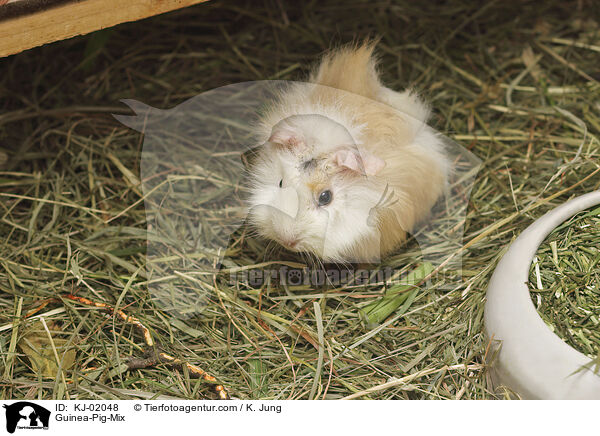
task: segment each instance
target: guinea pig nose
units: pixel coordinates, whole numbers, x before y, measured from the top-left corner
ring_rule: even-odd
[[[282,238],[281,242],[283,246],[284,246],[289,249],[295,249],[299,242],[300,241],[296,238]]]

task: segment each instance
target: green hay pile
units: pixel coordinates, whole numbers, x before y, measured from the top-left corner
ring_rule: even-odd
[[[543,319],[559,337],[576,349],[592,358],[600,356],[600,253],[599,249],[600,235],[600,207],[579,214],[553,231],[539,249],[530,274],[530,287],[532,291],[532,299]]]
[[[504,389],[492,390],[485,363],[488,343],[482,332],[486,286],[497,260],[516,235],[544,212],[573,197],[599,188],[600,78],[600,29],[590,14],[595,2],[425,2],[372,2],[351,0],[311,2],[214,2],[47,46],[1,60],[0,149],[8,158],[0,170],[0,398],[206,398],[210,391],[207,384],[164,366],[130,371],[123,364],[142,353],[142,337],[130,326],[106,317],[98,310],[67,301],[42,308],[46,327],[36,320],[23,320],[23,314],[47,298],[69,292],[114,305],[143,321],[163,350],[212,372],[236,398],[287,399],[359,397],[373,399],[486,399],[507,397]],[[174,320],[150,300],[145,267],[146,221],[139,169],[142,137],[114,120],[109,113],[129,113],[118,100],[131,97],[160,108],[169,108],[214,87],[251,79],[301,79],[312,62],[331,45],[380,34],[381,69],[387,85],[399,89],[410,85],[420,91],[434,109],[432,125],[484,160],[467,211],[464,245],[447,256],[463,256],[463,280],[449,290],[445,285],[460,273],[453,270],[412,294],[379,326],[364,325],[360,310],[381,299],[386,289],[380,284],[332,289],[286,288],[277,284],[256,288],[216,283],[200,316]],[[265,259],[266,243],[241,236],[232,243],[243,242],[230,261],[248,267],[284,259],[276,251]],[[385,264],[409,273],[422,264],[414,244],[387,259]],[[50,347],[50,336],[55,346],[51,352],[32,354],[36,344]]]

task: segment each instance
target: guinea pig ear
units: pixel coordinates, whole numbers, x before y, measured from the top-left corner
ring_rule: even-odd
[[[384,160],[368,152],[355,149],[342,148],[334,153],[334,163],[341,167],[362,175],[371,176],[375,175],[384,168],[386,164]]]
[[[292,149],[303,149],[305,146],[305,139],[303,133],[295,126],[293,126],[284,120],[282,120],[273,127],[272,132],[267,142],[273,143],[281,147]]]

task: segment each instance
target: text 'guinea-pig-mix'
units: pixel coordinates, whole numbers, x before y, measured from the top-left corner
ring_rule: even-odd
[[[446,187],[450,166],[441,137],[426,125],[429,108],[412,91],[396,92],[382,85],[377,72],[373,42],[343,48],[326,55],[309,78],[309,84],[292,85],[281,93],[274,103],[266,110],[258,126],[260,146],[249,170],[248,220],[258,233],[279,243],[290,250],[310,253],[327,262],[374,262],[397,248],[420,221],[425,218]]]

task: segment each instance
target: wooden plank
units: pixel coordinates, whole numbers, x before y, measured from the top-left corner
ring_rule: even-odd
[[[125,22],[134,21],[203,2],[208,0],[84,0],[79,2],[67,3],[27,15],[0,21],[0,57],[11,55],[37,46],[106,28]]]

